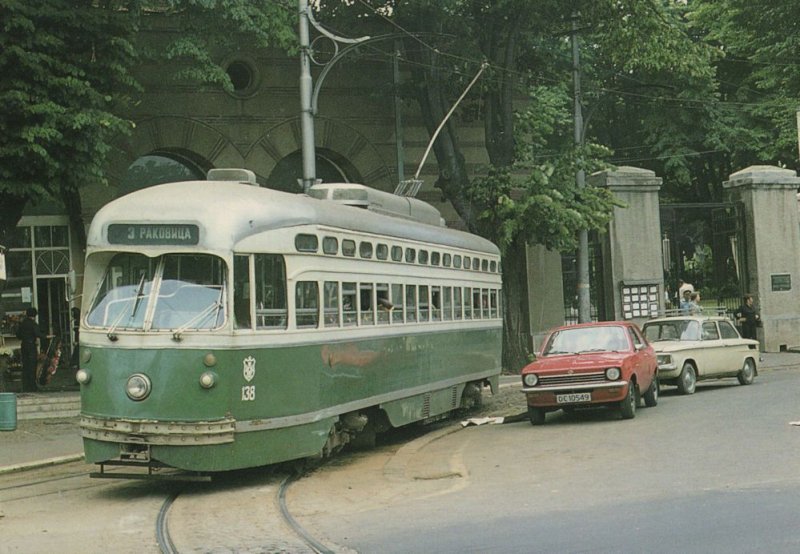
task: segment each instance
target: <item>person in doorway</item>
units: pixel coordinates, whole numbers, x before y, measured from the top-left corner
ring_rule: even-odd
[[[696,291],[692,293],[691,292],[689,305],[688,307],[690,315],[696,315],[701,314],[703,310],[700,304],[701,296],[699,291]]]
[[[72,324],[73,336],[72,351],[70,359],[70,367],[77,370],[79,365],[79,338],[80,316],[80,309],[76,307],[71,308]]]
[[[752,295],[747,294],[743,298],[743,303],[735,313],[735,317],[737,322],[741,327],[742,334],[743,338],[757,340],[756,334],[756,330],[760,322],[760,317],[755,308]]]
[[[35,320],[38,313],[36,309],[32,307],[26,310],[26,317],[19,323],[16,335],[21,342],[22,374],[22,388],[23,392],[35,392],[37,389],[36,382],[37,374],[36,376],[39,347],[39,344],[45,337]]]

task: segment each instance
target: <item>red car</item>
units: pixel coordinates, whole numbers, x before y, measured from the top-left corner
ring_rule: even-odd
[[[523,391],[526,395],[530,421],[533,425],[544,424],[546,412],[560,409],[569,410],[586,406],[603,405],[619,408],[623,419],[633,419],[641,394],[647,406],[655,406],[658,401],[659,390],[656,353],[634,323],[613,321],[559,327],[550,331],[536,360],[522,369]]]

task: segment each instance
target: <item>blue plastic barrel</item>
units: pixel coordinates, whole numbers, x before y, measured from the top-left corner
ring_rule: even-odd
[[[17,422],[17,412],[16,393],[0,393],[0,431],[12,431],[16,430]]]

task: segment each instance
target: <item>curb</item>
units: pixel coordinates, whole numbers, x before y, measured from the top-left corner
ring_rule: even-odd
[[[0,475],[19,472],[51,466],[64,464],[82,460],[84,459],[84,454],[81,453],[40,460],[5,466],[0,466]]]

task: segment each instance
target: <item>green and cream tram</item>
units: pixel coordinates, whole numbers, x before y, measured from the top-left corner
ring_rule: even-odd
[[[444,227],[438,211],[423,202],[351,184],[315,185],[308,194],[289,194],[259,187],[248,170],[211,170],[209,180],[160,185],[129,194],[104,206],[93,219],[88,235],[81,331],[81,428],[87,462],[163,466],[203,472],[251,467],[328,453],[353,440],[367,440],[388,427],[434,419],[478,402],[484,385],[495,391],[500,370],[502,318],[499,250],[486,239]]]

